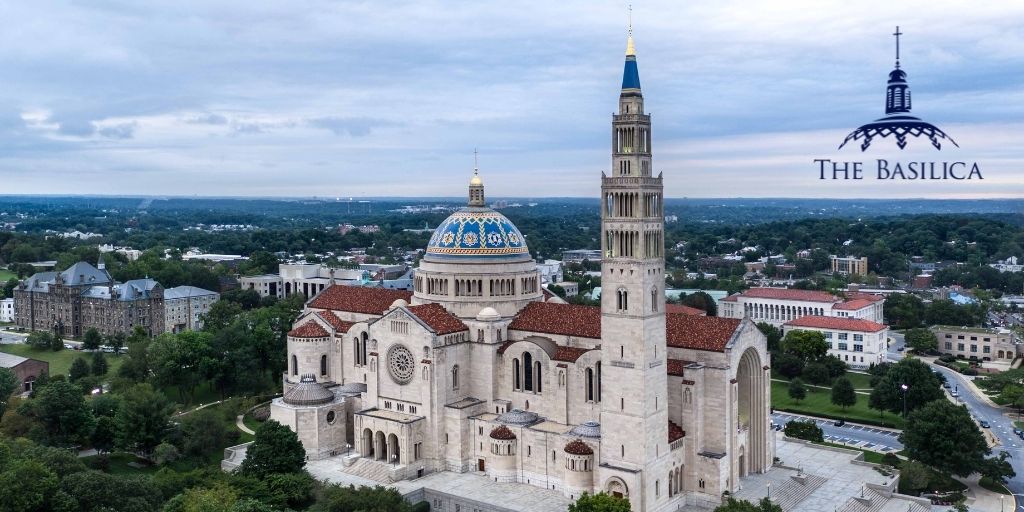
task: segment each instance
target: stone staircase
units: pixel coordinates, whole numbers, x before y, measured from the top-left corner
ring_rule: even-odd
[[[385,484],[393,483],[391,476],[392,466],[380,461],[375,461],[368,458],[359,458],[351,465],[343,469],[344,472],[353,475]]]
[[[777,504],[785,511],[790,511],[826,482],[825,478],[820,476],[807,474],[801,477],[802,482],[795,477],[793,477],[786,483],[772,488],[772,500]]]
[[[841,512],[880,512],[892,499],[885,496],[871,489],[867,489],[864,494],[864,499],[854,498],[848,499],[844,506],[837,510]],[[909,508],[907,512],[930,512],[930,508],[917,503],[908,501]]]

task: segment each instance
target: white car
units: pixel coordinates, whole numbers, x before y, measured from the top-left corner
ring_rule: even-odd
[[[106,345],[102,345],[101,347],[100,345],[100,350],[105,353],[112,353],[114,352],[114,348],[110,346]]]

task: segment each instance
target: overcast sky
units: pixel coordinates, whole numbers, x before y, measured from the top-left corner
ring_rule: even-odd
[[[488,196],[597,196],[600,172],[610,167],[610,116],[616,107],[626,36],[626,3],[585,1],[533,2],[145,1],[90,0],[79,2],[29,1],[0,2],[0,193],[294,196],[462,196],[478,149]],[[654,172],[664,172],[668,197],[1023,197],[1024,181],[1024,2],[902,1],[632,1],[635,40],[646,106],[653,118]],[[887,139],[863,153],[856,147],[835,150],[849,131],[884,114],[885,81],[894,61],[893,26],[902,29],[902,64],[913,92],[913,113],[941,127],[961,145],[936,151],[918,138],[902,153]],[[814,158],[866,161],[873,167],[875,159],[979,162],[985,180],[966,182],[819,181]]]

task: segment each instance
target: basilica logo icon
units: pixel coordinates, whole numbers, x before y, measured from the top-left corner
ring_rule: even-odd
[[[911,96],[906,72],[900,69],[899,52],[899,38],[901,34],[898,25],[894,34],[896,38],[896,58],[895,69],[889,73],[886,100],[886,116],[861,126],[848,135],[838,149],[842,149],[848,142],[863,140],[860,144],[861,151],[866,151],[875,137],[886,138],[892,135],[901,151],[907,146],[909,136],[916,137],[927,137],[935,148],[941,151],[943,138],[959,148],[955,141],[938,127],[911,115]]]

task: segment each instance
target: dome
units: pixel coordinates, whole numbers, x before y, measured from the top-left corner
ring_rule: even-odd
[[[907,75],[903,70],[899,69],[895,69],[889,73],[889,82],[905,82]]]
[[[600,429],[600,423],[593,421],[588,421],[574,427],[568,434],[588,438],[601,438]]]
[[[564,448],[564,452],[574,455],[591,455],[594,453],[592,448],[584,442],[578,439],[575,439],[566,444]]]
[[[490,438],[498,440],[512,440],[516,439],[516,435],[507,427],[505,425],[501,425],[494,429],[490,433]]]
[[[347,383],[336,387],[335,390],[336,392],[344,394],[356,394],[363,393],[367,391],[367,384],[359,382],[359,383],[354,382],[352,383]]]
[[[489,321],[500,320],[501,316],[494,308],[490,307],[485,307],[477,314],[476,319],[480,321]]]
[[[539,416],[535,413],[518,409],[513,409],[498,416],[496,419],[500,423],[516,425],[520,425],[520,426],[533,424],[540,420]]]
[[[317,382],[312,374],[306,374],[301,377],[300,382],[282,396],[284,402],[291,405],[309,406],[326,404],[332,402],[335,398],[334,393],[327,389]]]
[[[479,175],[475,173],[473,177],[471,178],[470,183],[471,186],[482,186],[483,184],[482,180]]]
[[[493,259],[529,259],[529,252],[524,237],[514,225],[502,214],[488,208],[476,207],[468,207],[455,212],[439,225],[430,239],[426,251],[426,257],[446,260],[470,258]]]
[[[389,309],[392,309],[402,307],[406,307],[408,306],[408,302],[403,299],[396,299],[391,305]]]

